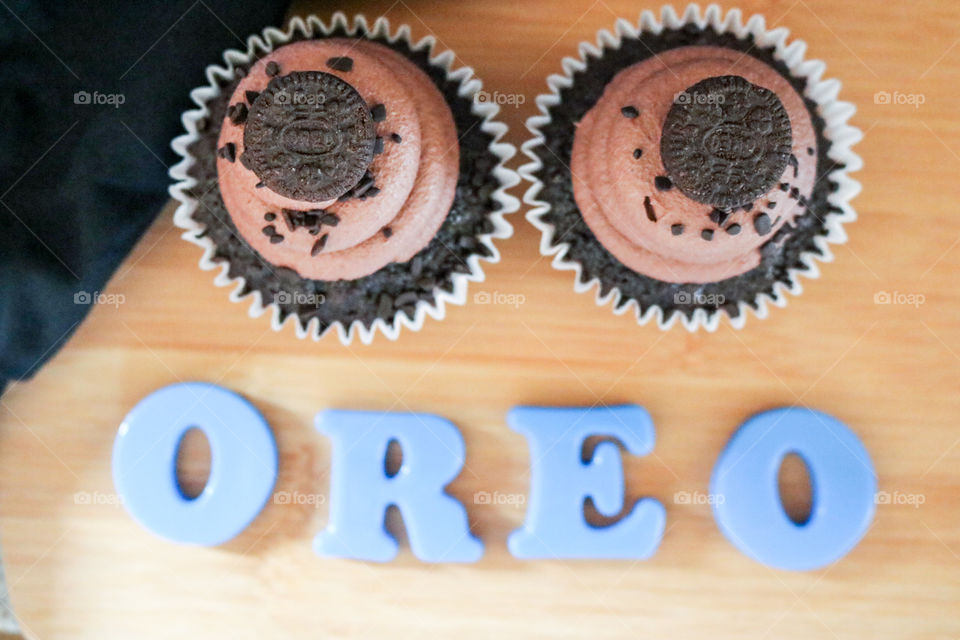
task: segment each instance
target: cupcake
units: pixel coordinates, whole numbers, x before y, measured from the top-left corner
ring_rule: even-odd
[[[231,50],[224,54],[225,65],[207,69],[208,84],[190,94],[199,107],[182,116],[187,132],[172,144],[184,159],[171,170],[173,196],[181,202],[174,223],[187,230],[183,237],[205,248],[200,267],[221,270],[216,283],[233,286],[233,300],[250,298],[252,317],[271,309],[274,329],[292,322],[299,337],[320,337],[335,327],[344,343],[349,343],[356,333],[365,344],[379,331],[394,340],[403,326],[419,330],[427,315],[441,319],[445,303],[465,303],[467,282],[483,280],[480,262],[499,260],[491,239],[508,237],[512,231],[501,215],[516,210],[519,203],[504,192],[519,179],[502,165],[513,153],[513,146],[499,142],[507,127],[493,120],[497,106],[474,99],[481,86],[467,67],[452,71],[453,53],[434,56],[432,37],[412,45],[407,26],[393,32],[383,17],[370,28],[362,16],[351,25],[343,14],[336,14],[328,27],[314,17],[292,20],[284,33],[271,28],[249,39],[247,52]]]
[[[786,29],[766,30],[763,18],[755,15],[744,26],[736,9],[723,16],[718,6],[709,6],[702,17],[697,6],[691,5],[680,19],[670,6],[662,11],[662,24],[645,11],[638,27],[618,20],[615,34],[600,32],[597,45],[582,44],[580,60],[565,59],[565,74],[549,77],[551,92],[537,99],[542,114],[527,121],[534,138],[523,147],[533,161],[520,171],[532,184],[524,200],[533,207],[527,218],[543,232],[541,252],[553,256],[556,268],[575,270],[577,292],[597,287],[598,305],[612,301],[617,314],[633,309],[641,325],[654,317],[661,328],[670,328],[678,319],[689,329],[715,330],[724,315],[739,329],[750,312],[765,318],[769,304],[784,305],[787,292],[800,293],[799,276],[817,277],[817,261],[832,260],[827,244],[845,242],[842,224],[856,218],[848,202],[860,189],[846,174],[862,165],[850,149],[861,134],[846,123],[855,109],[836,100],[840,82],[822,79],[823,63],[803,60],[804,42],[787,43]]]

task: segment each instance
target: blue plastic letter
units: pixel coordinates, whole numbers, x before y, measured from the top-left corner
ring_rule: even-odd
[[[666,517],[664,507],[657,501],[648,497],[638,501],[630,513],[614,524],[600,528],[591,526],[584,518],[584,501],[589,497],[602,515],[613,517],[624,508],[624,479],[619,447],[607,439],[596,446],[591,460],[582,462],[582,452],[585,440],[592,435],[617,439],[630,454],[642,456],[652,452],[655,439],[654,427],[648,412],[635,404],[606,408],[552,408],[516,407],[508,413],[508,424],[515,430],[525,435],[529,442],[531,461],[531,491],[530,504],[524,526],[510,535],[508,545],[510,552],[517,558],[574,558],[639,559],[651,557],[658,547],[664,531]]]
[[[123,420],[114,444],[112,464],[115,487],[132,517],[151,532],[176,542],[212,546],[228,541],[244,530],[260,512],[271,495],[277,473],[277,450],[271,431],[260,413],[242,397],[219,386],[203,383],[182,383],[159,389],[141,400]],[[211,466],[208,481],[203,491],[193,500],[181,493],[176,476],[176,457],[183,435],[192,428],[202,429],[210,445]]]
[[[714,515],[721,531],[743,553],[764,564],[785,570],[809,570],[822,567],[843,557],[858,543],[868,529],[875,511],[876,476],[868,453],[856,435],[840,421],[824,413],[802,408],[782,408],[757,415],[745,422],[735,434],[717,461],[711,481]],[[784,457],[791,453],[799,455],[807,465],[812,487],[812,505],[809,520],[801,525],[794,523],[785,512],[779,497],[778,474]]]
[[[397,542],[384,528],[385,508],[395,504],[402,513],[413,553],[425,562],[475,562],[483,555],[483,543],[469,534],[467,514],[461,503],[444,492],[443,488],[459,474],[465,459],[465,445],[456,427],[445,419],[429,414],[328,410],[317,414],[316,427],[333,441],[333,463],[329,525],[314,540],[316,554],[383,562],[392,560],[397,552]],[[393,477],[386,476],[385,460],[390,440],[398,441],[402,452],[402,465]]]

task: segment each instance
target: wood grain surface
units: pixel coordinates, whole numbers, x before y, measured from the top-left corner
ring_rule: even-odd
[[[738,6],[791,30],[843,85],[841,97],[859,106],[853,122],[866,136],[855,149],[866,161],[849,240],[799,298],[737,332],[725,325],[712,335],[642,326],[572,292],[572,274],[556,271],[537,253],[539,235],[518,213],[514,238],[500,244],[504,257],[470,293],[471,302],[397,341],[344,347],[332,335],[318,343],[271,331],[267,318],[252,319],[196,266],[201,251],[180,239],[168,205],[106,289],[119,304],[98,306],[61,352],[31,380],[7,390],[0,411],[0,526],[13,604],[29,638],[461,638],[960,638],[960,311],[960,179],[960,3],[949,0],[862,3],[831,0],[746,0]],[[743,556],[719,533],[707,504],[682,504],[678,492],[705,492],[714,461],[737,426],[755,411],[794,404],[825,410],[842,419],[864,440],[891,504],[879,505],[873,527],[853,553],[827,569],[803,574],[773,571]],[[158,387],[184,380],[214,381],[247,396],[267,417],[277,437],[282,461],[277,490],[316,497],[318,504],[269,504],[246,532],[221,548],[185,548],[162,541],[139,527],[117,503],[110,473],[111,448],[119,421],[140,398]],[[330,446],[311,426],[314,412],[327,407],[414,410],[446,415],[460,427],[468,447],[466,468],[450,489],[468,508],[473,531],[486,542],[486,556],[475,566],[423,565],[404,547],[398,560],[385,566],[317,558],[310,540],[327,522]],[[517,403],[583,405],[641,403],[653,414],[659,440],[651,457],[625,460],[628,496],[659,498],[669,512],[660,552],[646,562],[521,562],[506,553],[506,536],[523,521],[529,479],[527,443],[504,425],[505,412]],[[407,22],[416,37],[432,34],[479,74],[488,90],[524,97],[524,104],[503,109],[511,143],[522,144],[537,93],[579,42],[659,4],[613,0],[422,2],[343,2],[335,8]],[[189,482],[203,482],[202,453],[195,447],[184,463]],[[923,105],[877,103],[879,91],[923,98]],[[500,492],[502,504],[474,504],[476,491]],[[481,304],[473,299],[481,291],[517,304]],[[329,5],[302,3],[295,10],[330,15]],[[876,304],[882,291],[904,303]]]

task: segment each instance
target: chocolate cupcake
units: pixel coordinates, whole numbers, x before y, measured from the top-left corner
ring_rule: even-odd
[[[862,166],[849,147],[860,139],[860,132],[847,124],[854,107],[836,100],[840,82],[822,79],[823,63],[803,60],[804,42],[786,43],[786,29],[767,31],[762,17],[754,16],[744,26],[736,9],[723,16],[718,6],[709,6],[702,17],[695,4],[680,19],[669,6],[662,11],[662,24],[645,11],[638,27],[618,20],[615,34],[600,32],[597,45],[581,44],[581,60],[565,59],[565,74],[549,77],[550,93],[537,98],[542,114],[527,121],[535,137],[522,148],[533,161],[520,170],[533,185],[524,197],[533,208],[527,218],[543,232],[541,252],[553,256],[556,268],[576,271],[575,289],[583,292],[596,286],[598,305],[612,301],[617,314],[632,308],[641,324],[655,317],[660,328],[670,328],[678,319],[689,329],[715,330],[724,315],[739,329],[750,312],[765,318],[769,304],[784,306],[787,292],[800,293],[799,276],[818,277],[816,262],[832,260],[827,244],[845,242],[842,224],[856,219],[849,202],[860,186],[846,175]]]
[[[226,51],[226,65],[207,69],[208,84],[190,94],[199,107],[183,114],[187,134],[174,140],[173,148],[185,158],[170,171],[176,182],[170,191],[181,203],[174,222],[189,231],[183,236],[206,249],[200,267],[222,269],[216,283],[233,286],[232,300],[251,298],[252,317],[271,309],[274,329],[293,322],[299,337],[320,337],[336,326],[342,342],[349,343],[356,333],[365,344],[380,330],[394,340],[403,326],[419,330],[427,316],[443,318],[445,303],[464,303],[468,281],[484,279],[480,262],[499,260],[491,240],[512,234],[502,215],[517,210],[519,203],[504,191],[520,179],[501,165],[514,154],[513,146],[499,142],[507,127],[493,120],[498,107],[473,98],[482,86],[469,69],[451,70],[453,53],[434,55],[432,37],[412,45],[407,26],[393,32],[383,17],[370,27],[361,15],[352,24],[338,12],[329,27],[314,17],[292,20],[284,33],[271,28],[249,39],[248,51]]]

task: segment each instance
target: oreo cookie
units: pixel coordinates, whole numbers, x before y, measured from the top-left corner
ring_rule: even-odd
[[[272,79],[264,91],[257,96],[250,108],[243,136],[244,144],[243,162],[274,192],[292,199],[315,202],[336,199],[358,183],[363,177],[373,158],[376,138],[375,124],[369,108],[358,92],[348,83],[334,75],[318,71],[298,71]]]
[[[661,158],[671,180],[686,195],[692,199],[725,210],[741,206],[768,192],[782,176],[790,158],[792,146],[792,132],[788,113],[776,94],[739,76],[729,75],[706,78],[677,95],[663,125],[660,149]]]

